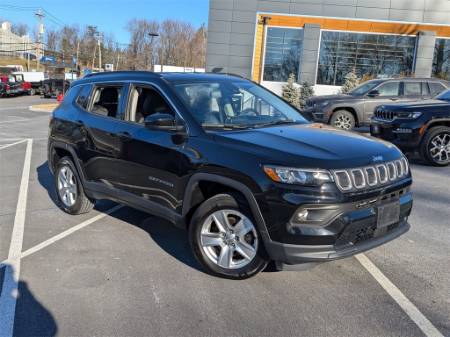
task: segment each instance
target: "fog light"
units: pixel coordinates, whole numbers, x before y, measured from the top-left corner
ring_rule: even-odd
[[[412,133],[412,130],[411,129],[399,128],[395,130],[393,130],[394,133],[403,134],[408,134]]]
[[[320,207],[314,206],[304,206],[299,209],[294,215],[291,220],[291,224],[303,225],[320,226],[326,224],[343,212],[337,206],[324,206]]]
[[[309,213],[307,209],[304,209],[297,213],[297,217],[296,218],[297,222],[306,222],[308,219],[308,215]]]

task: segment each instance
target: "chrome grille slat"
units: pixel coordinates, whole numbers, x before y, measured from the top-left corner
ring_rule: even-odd
[[[397,181],[406,177],[409,173],[409,165],[407,159],[403,157],[403,158],[397,160],[371,166],[338,170],[332,171],[337,187],[343,192],[352,192],[379,187]]]
[[[385,110],[384,108],[378,108],[375,112],[375,118],[380,119],[378,120],[392,121],[394,118],[394,112]]]

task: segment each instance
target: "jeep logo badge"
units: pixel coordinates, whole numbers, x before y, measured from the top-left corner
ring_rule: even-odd
[[[379,155],[381,156],[373,156],[372,159],[373,162],[382,162],[384,160],[383,156]]]

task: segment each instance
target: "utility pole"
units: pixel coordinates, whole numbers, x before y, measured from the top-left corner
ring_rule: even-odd
[[[154,40],[156,37],[159,37],[159,35],[158,33],[150,32],[148,34],[150,38],[151,54],[151,71],[155,72],[154,71],[154,60],[153,53],[154,55],[154,50],[153,46]]]
[[[99,33],[98,38],[97,42],[98,40],[99,56],[99,68],[101,72],[102,66],[102,53],[101,46],[102,38],[102,34],[100,34]]]
[[[37,38],[38,38],[36,49],[36,62],[37,70],[39,70],[39,60],[42,55],[43,57],[43,48],[42,44],[43,40],[44,28],[43,20],[45,16],[42,11],[40,7],[35,13],[35,17],[37,18],[38,22],[38,34]]]
[[[76,68],[78,72],[79,60],[79,55],[80,41],[78,37],[77,41],[76,56]]]

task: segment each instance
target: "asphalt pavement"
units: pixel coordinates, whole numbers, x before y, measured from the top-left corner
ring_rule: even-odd
[[[270,269],[249,280],[231,281],[210,276],[203,271],[190,252],[186,233],[153,216],[106,201],[99,202],[91,213],[72,217],[59,210],[54,201],[53,178],[47,166],[46,151],[49,113],[29,111],[29,106],[53,101],[32,97],[0,99],[0,265],[0,336],[190,336],[353,336],[357,337],[388,336],[450,336],[450,168],[429,167],[417,160],[411,162],[414,179],[414,210],[410,219],[411,229],[407,234],[392,242],[358,257],[324,264],[306,272],[275,272]]]

